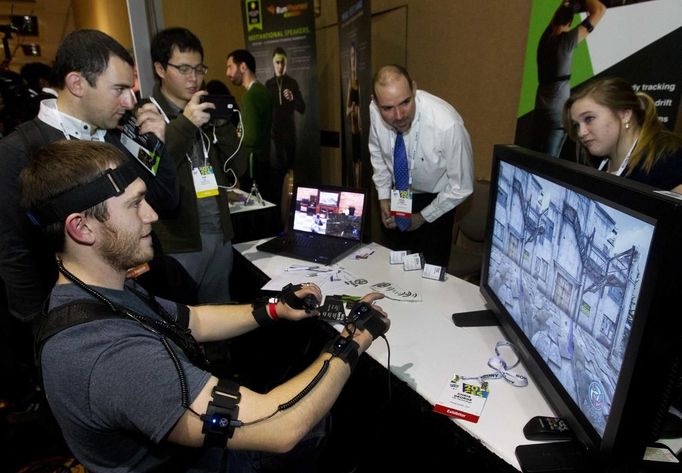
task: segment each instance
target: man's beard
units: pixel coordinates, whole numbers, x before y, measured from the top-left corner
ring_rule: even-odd
[[[231,83],[232,81],[233,85],[240,86],[243,84],[243,75],[239,73],[236,73],[231,79]]]
[[[99,250],[106,261],[113,267],[118,270],[125,271],[138,265],[149,261],[153,256],[153,247],[145,248],[140,238],[124,231],[118,231],[113,229],[105,222],[103,226],[106,237],[101,243]]]

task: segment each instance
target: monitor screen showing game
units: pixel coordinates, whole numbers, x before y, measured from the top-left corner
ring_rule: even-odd
[[[655,227],[643,216],[635,217],[573,190],[505,162],[501,162],[496,200],[492,247],[490,252],[487,280],[488,286],[501,302],[573,400],[600,435],[604,433],[630,332],[629,315],[638,302],[641,279],[647,260]]]
[[[627,455],[644,448],[647,436],[656,430],[656,420],[667,408],[665,392],[652,393],[645,383],[658,375],[663,383],[671,381],[679,350],[670,332],[679,329],[681,324],[660,311],[681,285],[673,267],[680,263],[680,200],[629,180],[513,146],[495,146],[481,290],[509,340],[517,347],[527,369],[559,416],[566,418],[580,441],[610,461],[615,450]]]

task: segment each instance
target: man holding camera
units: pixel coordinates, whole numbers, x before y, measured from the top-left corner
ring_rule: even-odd
[[[64,140],[104,141],[114,145],[123,151],[147,186],[149,202],[157,212],[173,211],[178,202],[176,175],[173,164],[162,150],[155,176],[128,152],[122,143],[122,134],[117,128],[120,119],[134,108],[133,81],[133,59],[123,46],[111,37],[100,31],[85,29],[72,32],[63,39],[57,51],[53,71],[54,85],[59,97],[41,101],[37,117],[22,124],[12,133],[0,141],[0,265],[0,277],[3,281],[9,313],[17,319],[36,328],[47,296],[57,277],[54,253],[49,251],[19,202],[18,176],[36,150],[48,143]],[[8,372],[2,369],[0,385],[13,391],[6,394],[11,405],[10,411],[18,418],[27,420],[39,418],[36,409],[41,402],[32,374],[22,369],[15,373],[10,365]],[[165,122],[152,104],[137,109],[135,123],[141,134],[150,133],[163,142],[165,135]],[[11,326],[10,333],[2,333],[5,338],[29,349],[32,345],[30,330],[25,325]],[[152,270],[145,278],[161,289],[167,280],[165,271]],[[29,350],[16,350],[17,365],[33,366],[33,356]],[[0,317],[6,317],[4,310],[0,310]]]
[[[53,72],[58,98],[41,101],[38,117],[23,124],[12,134],[0,141],[0,231],[2,238],[0,249],[0,276],[6,284],[10,313],[27,323],[37,319],[56,276],[53,254],[47,251],[19,203],[18,175],[33,152],[45,144],[59,140],[107,141],[124,150],[121,133],[117,128],[122,117],[136,105],[132,90],[133,82],[133,59],[123,46],[103,32],[85,29],[75,31],[66,36],[58,48]],[[172,163],[162,155],[155,176],[126,151],[148,188],[150,204],[159,212],[173,211],[178,203],[176,175]],[[154,133],[162,142],[165,138],[164,120],[151,103],[138,108],[136,123],[140,133]]]
[[[169,28],[156,34],[152,41],[151,52],[154,68],[159,80],[153,91],[153,97],[167,118],[166,145],[176,164],[180,189],[180,207],[175,215],[162,217],[154,226],[165,251],[177,259],[194,278],[199,287],[198,303],[225,303],[230,301],[229,280],[232,267],[232,239],[234,234],[228,205],[227,188],[234,185],[246,168],[246,152],[241,148],[235,127],[227,119],[211,118],[210,110],[215,109],[215,105],[201,100],[208,93],[200,89],[208,67],[203,64],[203,48],[199,39],[186,28]]]

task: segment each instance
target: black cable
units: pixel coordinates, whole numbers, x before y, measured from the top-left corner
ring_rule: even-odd
[[[73,283],[105,304],[116,314],[122,314],[134,320],[161,337],[169,338],[179,346],[193,363],[200,367],[208,368],[208,364],[198,343],[191,335],[191,331],[178,325],[176,321],[158,302],[153,295],[146,297],[134,288],[128,287],[126,288],[148,306],[161,320],[154,319],[127,308],[116,305],[101,293],[86,284],[64,267],[62,262],[58,259],[57,265],[60,272]],[[163,333],[155,331],[154,326]]]
[[[330,360],[335,357],[333,356],[323,362],[323,365],[320,370],[316,375],[300,393],[295,396],[289,401],[278,406],[278,410],[282,411],[288,409],[293,406],[297,403],[314,388],[326,373],[328,371],[330,364]]]
[[[164,330],[169,330],[183,338],[187,338],[188,333],[176,324],[172,318],[153,296],[144,299],[138,291],[132,290],[130,291],[149,305],[152,310],[165,320],[160,321],[149,318],[128,309],[122,309],[115,304],[106,297],[85,283],[72,273],[65,268],[60,258],[57,258],[57,264],[58,270],[68,279],[73,283],[94,297],[107,305],[114,313],[123,314],[136,321],[144,328],[157,336],[168,353],[174,365],[180,382],[181,396],[181,405],[199,417],[202,416],[192,409],[189,403],[189,392],[184,371],[176,352],[170,344],[167,337],[160,333],[153,327],[149,325],[150,323]],[[179,329],[183,333],[178,333]],[[167,320],[171,323],[165,322]]]
[[[380,338],[384,339],[387,349],[387,375],[388,389],[387,387],[388,396],[386,404],[390,404],[392,399],[391,376],[391,366],[390,362],[391,356],[391,352],[390,345],[385,335],[381,335]]]
[[[177,355],[168,341],[165,337],[161,337],[161,341],[175,366],[180,381],[181,397],[181,403],[183,407],[199,417],[202,416],[191,408],[189,401],[189,389],[188,389],[184,370],[177,356]]]
[[[390,404],[392,398],[391,375],[391,363],[390,365],[391,352],[390,345],[384,333],[380,337],[385,341],[387,349],[387,390],[388,396],[386,401],[386,405]],[[357,329],[356,325],[349,321],[348,316],[344,319],[345,329],[350,333],[349,337],[353,337]]]
[[[323,362],[323,365],[313,379],[296,395],[288,401],[279,405],[277,409],[268,415],[252,421],[246,422],[241,422],[239,426],[249,426],[266,420],[271,418],[278,413],[291,408],[307,395],[319,382],[329,369],[330,361],[336,356],[332,356]]]
[[[305,397],[321,380],[328,370],[332,359],[337,355],[333,355],[324,361],[322,366],[315,376],[301,391],[288,401],[279,405],[277,409],[268,415],[252,421],[246,422],[240,422],[238,426],[249,426],[266,420],[271,418],[278,413],[288,409],[292,407]],[[384,334],[379,337],[383,338],[387,346],[388,356],[387,362],[388,388],[388,398],[386,404],[390,403],[392,397],[390,373],[390,345]],[[352,339],[357,329],[355,325],[351,323],[346,323],[345,328],[349,333],[348,338]]]
[[[114,304],[101,294],[87,285],[64,267],[61,258],[57,258],[57,267],[60,272],[68,279],[73,283],[79,287],[84,290],[97,299],[109,306],[113,312],[118,313],[118,308]]]

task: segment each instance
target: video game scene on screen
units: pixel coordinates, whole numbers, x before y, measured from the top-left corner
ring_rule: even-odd
[[[631,328],[640,288],[640,277],[648,257],[654,226],[507,163],[502,162],[495,206],[495,217],[488,284],[508,310],[517,323],[600,435],[604,433]]]
[[[364,195],[360,193],[346,192],[342,191],[336,192],[326,192],[315,188],[299,187],[296,197],[293,229],[297,230],[360,240],[360,235]]]

